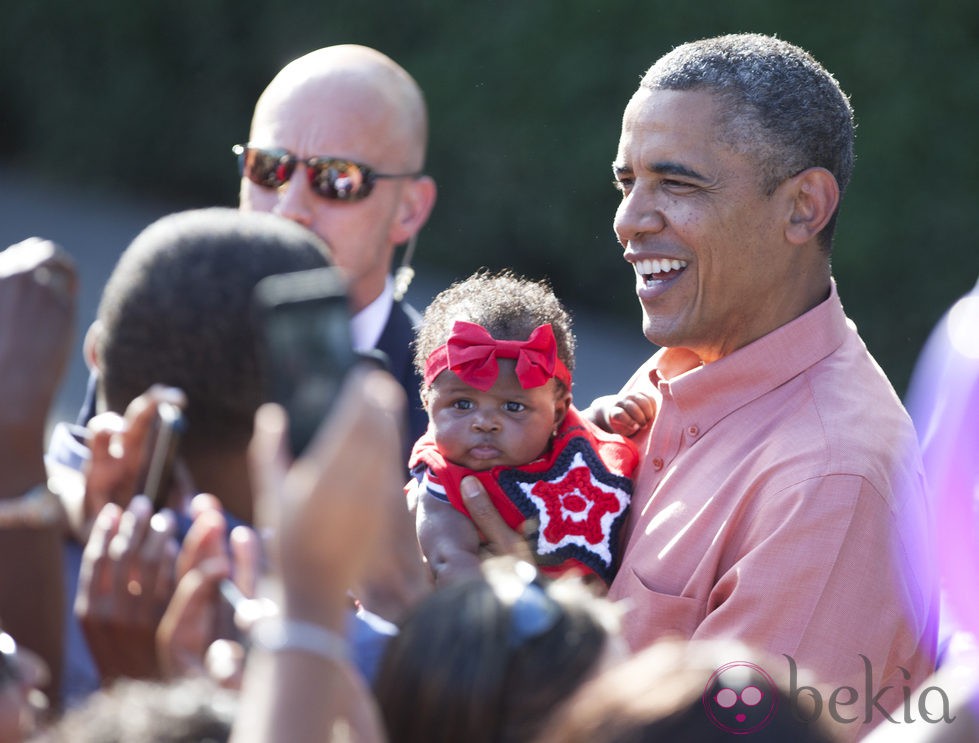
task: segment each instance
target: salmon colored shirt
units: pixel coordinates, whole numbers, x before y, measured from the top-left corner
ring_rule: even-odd
[[[903,687],[916,688],[935,668],[937,587],[921,461],[912,424],[894,391],[844,313],[833,284],[829,298],[804,315],[718,361],[703,366],[688,350],[660,349],[634,376],[624,389],[644,391],[655,399],[659,410],[653,423],[633,438],[641,453],[622,564],[608,594],[611,599],[628,601],[623,621],[625,638],[635,650],[669,634],[691,639],[732,637],[773,655],[784,665],[774,670],[787,677],[790,667],[784,653],[824,682],[823,715],[831,689],[849,685],[859,696],[851,706],[837,706],[839,717],[860,719],[844,726],[846,739],[867,733],[873,724],[864,724],[868,682],[876,695],[886,685],[894,687],[876,699],[881,707],[892,710],[903,705]],[[852,694],[845,690],[836,699],[846,701]],[[920,717],[912,695],[912,716]],[[874,722],[885,719],[873,708]]]

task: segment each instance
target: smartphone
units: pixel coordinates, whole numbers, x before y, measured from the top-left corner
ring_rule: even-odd
[[[157,412],[152,434],[145,480],[142,491],[151,501],[155,512],[166,506],[173,481],[173,473],[181,436],[185,429],[186,423],[182,410],[176,405],[162,400],[157,406]]]
[[[289,421],[289,443],[293,456],[299,456],[306,448],[329,411],[346,374],[358,359],[352,345],[346,283],[338,269],[330,267],[265,277],[256,285],[254,296],[262,339],[261,356],[268,400],[279,403],[286,409]]]

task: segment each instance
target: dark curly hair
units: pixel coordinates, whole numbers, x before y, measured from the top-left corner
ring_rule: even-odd
[[[422,741],[466,741],[470,743],[511,743],[534,740],[553,710],[598,669],[611,638],[618,633],[618,614],[609,602],[594,596],[578,579],[551,581],[541,578],[526,584],[527,567],[510,558],[494,558],[483,563],[483,575],[448,586],[430,594],[407,614],[399,631],[386,646],[373,688],[391,743],[414,743]]]
[[[70,710],[38,739],[51,743],[126,743],[132,741],[147,743],[224,743],[229,739],[231,728],[239,707],[237,693],[220,687],[206,676],[177,679],[171,682],[163,682],[146,679],[122,678],[88,697],[84,703]]]
[[[463,281],[454,283],[435,297],[425,311],[414,345],[414,365],[423,378],[426,360],[435,349],[446,342],[456,321],[465,321],[482,325],[496,340],[526,340],[539,325],[551,323],[557,344],[557,355],[573,374],[575,345],[571,316],[554,294],[547,281],[535,281],[519,276],[508,270],[494,273],[484,269],[475,273]],[[421,395],[425,399],[426,389]]]
[[[251,312],[253,287],[265,276],[328,266],[326,245],[310,231],[275,215],[216,208],[175,213],[157,220],[137,236],[121,256],[104,289],[97,316],[103,327],[95,347],[100,370],[101,397],[107,409],[122,413],[130,401],[156,383],[177,387],[186,393],[188,429],[184,440],[201,450],[230,450],[244,445],[251,436],[254,413],[265,398],[259,359],[257,328]]]

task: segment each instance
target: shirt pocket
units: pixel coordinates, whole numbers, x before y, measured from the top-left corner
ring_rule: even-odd
[[[659,639],[670,636],[688,640],[706,617],[706,600],[674,595],[652,590],[634,570],[628,569],[615,579],[622,582],[618,593],[619,604],[624,611],[621,620],[623,635],[633,650],[637,650]]]

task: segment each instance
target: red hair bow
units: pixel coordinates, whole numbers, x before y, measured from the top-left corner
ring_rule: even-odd
[[[551,324],[537,326],[526,341],[497,340],[483,327],[475,323],[456,321],[447,342],[433,351],[427,359],[424,380],[426,387],[430,386],[441,372],[447,369],[453,371],[466,384],[483,391],[489,390],[496,381],[498,374],[498,358],[516,358],[516,375],[522,387],[528,389],[546,384],[549,379],[556,376],[570,391],[571,375],[564,363],[557,356],[557,345]]]

